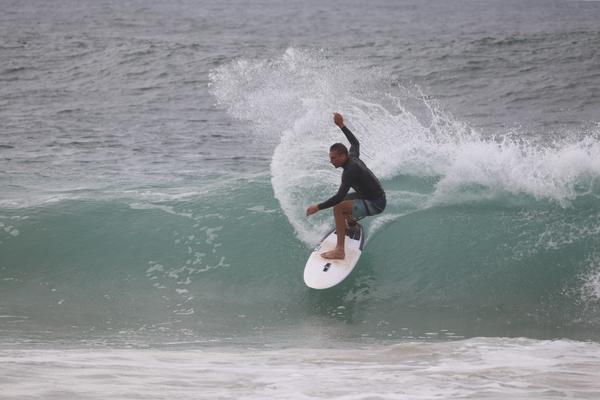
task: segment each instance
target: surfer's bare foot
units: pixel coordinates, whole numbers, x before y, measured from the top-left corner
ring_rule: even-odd
[[[322,253],[321,256],[326,259],[343,259],[345,258],[345,254],[343,250],[338,250],[336,249],[334,250]]]

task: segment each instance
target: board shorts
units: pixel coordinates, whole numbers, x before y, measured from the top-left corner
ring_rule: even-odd
[[[383,212],[386,206],[386,197],[384,196],[377,199],[370,200],[364,199],[354,199],[352,207],[352,218],[356,219],[361,218],[368,216],[372,216]]]

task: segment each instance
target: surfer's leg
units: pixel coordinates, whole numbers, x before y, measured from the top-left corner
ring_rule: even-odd
[[[337,240],[336,248],[334,250],[320,254],[325,258],[332,259],[343,259],[345,256],[345,242],[346,220],[347,217],[352,215],[352,210],[353,200],[345,200],[335,206],[333,210],[336,228]]]
[[[356,204],[354,202],[353,205],[352,213],[346,215],[347,226],[351,228],[356,226],[358,219],[355,219],[353,215],[355,214],[355,208]],[[357,193],[353,192],[348,194],[344,197],[344,200],[355,200],[359,198]]]

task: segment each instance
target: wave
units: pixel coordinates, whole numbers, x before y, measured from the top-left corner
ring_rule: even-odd
[[[211,90],[218,100],[234,116],[249,122],[254,128],[251,134],[269,138],[276,145],[271,164],[273,190],[285,213],[301,239],[308,242],[314,238],[312,230],[323,230],[323,221],[309,222],[303,217],[304,207],[334,191],[339,178],[326,161],[327,144],[340,140],[342,136],[331,120],[331,111],[341,111],[362,143],[363,157],[374,172],[386,182],[402,176],[434,180],[433,190],[422,204],[426,206],[488,200],[504,196],[529,197],[536,201],[549,201],[567,208],[580,197],[598,198],[600,191],[600,130],[589,132],[575,132],[560,140],[548,141],[544,131],[525,134],[508,133],[502,136],[487,136],[456,120],[437,103],[423,95],[419,88],[402,86],[397,82],[390,82],[384,71],[369,69],[340,58],[330,57],[322,52],[288,49],[280,58],[271,60],[239,60],[214,70],[211,76]]]
[[[415,194],[416,183],[400,178],[391,182],[399,189],[392,198],[390,211],[366,224],[368,242],[356,271],[342,284],[328,291],[311,291],[302,283],[302,270],[311,248],[300,240],[272,192],[269,178],[229,186],[195,199],[156,202],[139,200],[71,201],[51,204],[41,208],[5,210],[0,214],[0,245],[3,266],[0,270],[2,333],[23,337],[111,334],[124,339],[139,335],[168,336],[173,340],[249,337],[268,331],[285,335],[315,328],[332,337],[427,338],[435,332],[435,338],[491,336],[567,337],[600,340],[596,334],[600,323],[599,268],[600,209],[580,203],[566,209],[553,204],[518,206],[503,202],[485,202],[418,208],[421,195]],[[410,202],[407,193],[415,195]]]
[[[268,174],[219,177],[179,187],[116,188],[112,193],[105,191],[80,193],[80,197],[19,207],[4,207],[0,214],[1,284],[4,331],[20,336],[53,330],[67,336],[70,330],[128,335],[148,334],[229,338],[275,330],[295,334],[317,329],[325,335],[378,338],[488,336],[571,337],[598,340],[600,321],[599,271],[600,209],[598,181],[600,174],[598,132],[573,132],[572,136],[549,143],[542,132],[486,136],[454,118],[416,88],[389,82],[385,71],[375,70],[320,52],[290,49],[279,58],[270,60],[240,60],[220,67],[211,73],[211,91],[227,110],[253,127],[241,133],[274,149]],[[381,179],[388,195],[388,208],[382,216],[365,221],[368,242],[358,268],[342,285],[317,293],[302,284],[302,270],[310,249],[332,223],[328,211],[306,219],[305,206],[328,197],[337,187],[340,175],[327,162],[327,148],[342,136],[331,120],[331,111],[341,111],[362,144],[365,161]]]

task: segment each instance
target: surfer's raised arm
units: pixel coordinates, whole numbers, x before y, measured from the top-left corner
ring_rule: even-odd
[[[334,123],[340,128],[347,138],[351,145],[348,152],[350,156],[359,157],[359,141],[350,130],[346,127],[344,123],[343,116],[336,112],[333,113],[334,119]]]
[[[343,129],[345,126],[344,122],[343,117],[342,115],[336,112],[334,112],[333,115],[334,119],[334,123],[341,129]]]

